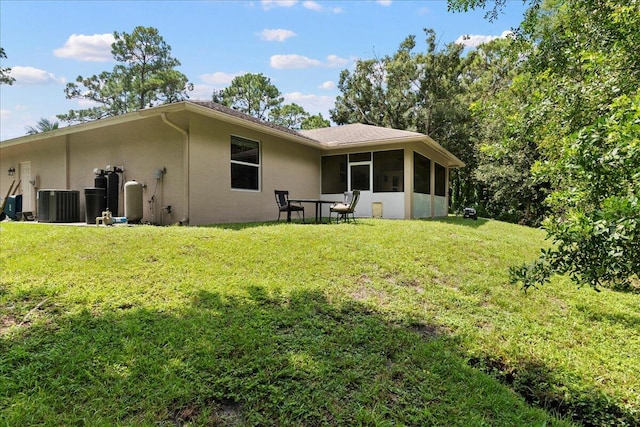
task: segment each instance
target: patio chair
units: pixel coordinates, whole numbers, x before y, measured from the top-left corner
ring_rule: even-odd
[[[282,212],[287,212],[287,216],[290,217],[290,212],[296,212],[300,218],[300,212],[302,212],[302,221],[305,222],[304,213],[304,207],[300,205],[291,205],[288,199],[289,192],[281,190],[274,190],[276,202],[278,207],[278,221],[280,221],[280,217]]]
[[[349,215],[350,213],[355,224],[355,218],[354,211],[359,199],[360,194],[360,190],[354,190],[351,192],[344,192],[345,199],[343,203],[339,203],[331,206],[330,209],[330,214],[336,212],[336,222],[339,223],[341,217],[345,221],[349,221]]]

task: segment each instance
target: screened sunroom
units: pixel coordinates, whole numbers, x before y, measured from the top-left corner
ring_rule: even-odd
[[[321,198],[331,200],[339,200],[345,191],[360,190],[360,199],[356,208],[356,216],[400,219],[442,217],[448,215],[449,168],[465,166],[462,162],[426,135],[417,133],[357,124],[304,132],[305,134],[321,140],[327,148],[321,157]]]

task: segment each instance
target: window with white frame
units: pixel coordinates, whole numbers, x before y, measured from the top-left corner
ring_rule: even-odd
[[[231,185],[232,189],[253,190],[258,191],[260,188],[260,146],[259,142],[236,136],[231,136]]]

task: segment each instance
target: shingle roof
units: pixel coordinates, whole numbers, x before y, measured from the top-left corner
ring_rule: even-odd
[[[300,134],[316,140],[322,143],[331,145],[340,144],[363,143],[367,142],[388,141],[406,139],[425,138],[425,135],[420,133],[381,127],[357,123],[333,127],[310,130],[299,131]]]
[[[196,100],[187,102],[198,105],[226,114],[248,121],[280,131],[299,137],[310,139],[317,141],[313,138],[300,133],[296,131],[270,122],[262,120],[252,116],[233,109],[211,101],[201,101]]]

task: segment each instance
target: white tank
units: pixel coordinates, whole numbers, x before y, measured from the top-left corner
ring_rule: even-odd
[[[124,184],[124,213],[128,223],[139,223],[143,217],[143,185],[133,180]]]

